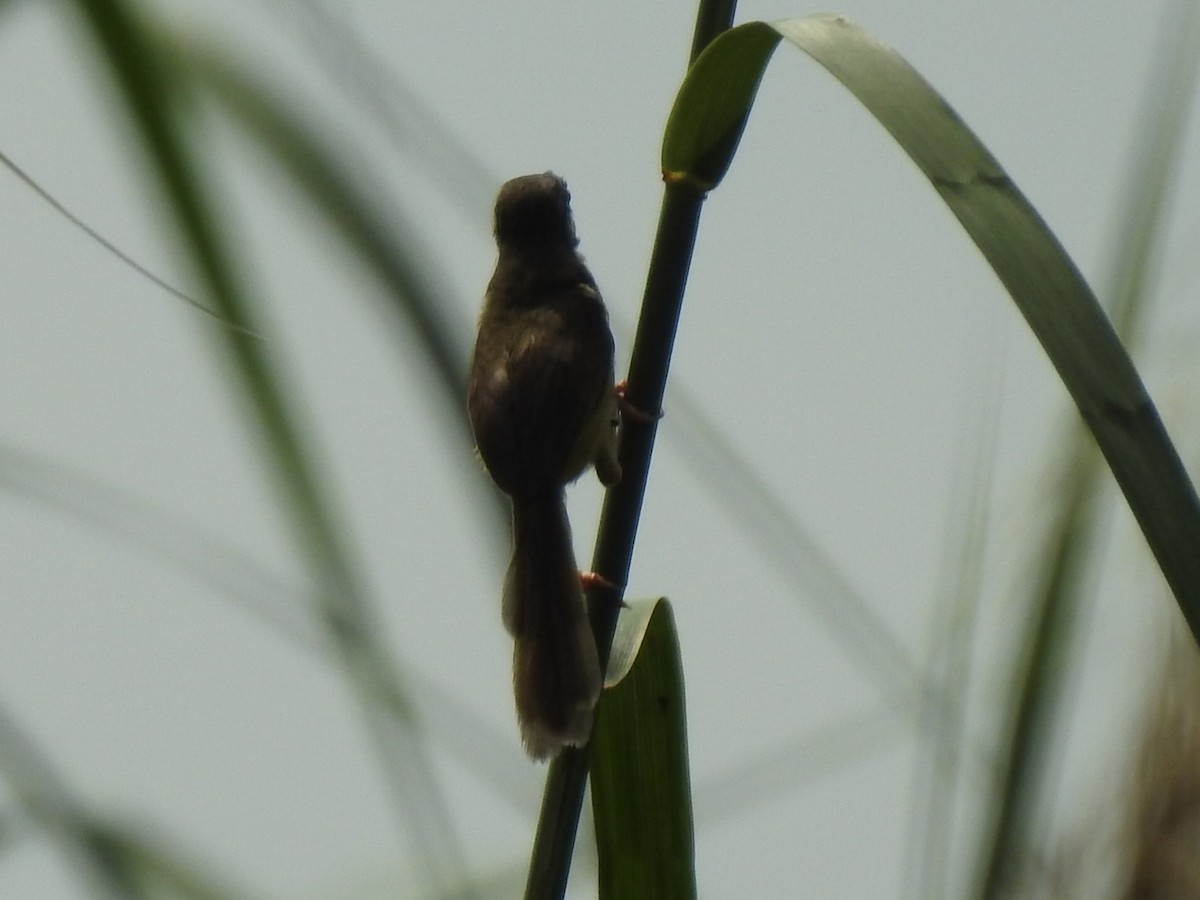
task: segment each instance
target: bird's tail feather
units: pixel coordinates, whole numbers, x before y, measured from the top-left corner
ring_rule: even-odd
[[[587,742],[601,685],[598,656],[588,618],[580,577],[575,561],[562,491],[545,498],[513,499],[513,555],[506,580],[503,601],[503,621],[514,638],[514,693],[523,742],[530,755],[539,760],[555,754],[565,745],[579,745]]]

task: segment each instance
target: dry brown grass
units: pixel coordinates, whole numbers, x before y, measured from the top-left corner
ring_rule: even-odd
[[[1150,710],[1134,779],[1127,836],[1130,858],[1129,882],[1119,896],[1124,900],[1183,900],[1200,897],[1200,653],[1188,635],[1179,634],[1166,655],[1156,705]]]

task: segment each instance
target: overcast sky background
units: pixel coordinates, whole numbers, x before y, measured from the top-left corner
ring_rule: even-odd
[[[983,735],[1002,696],[1027,568],[1056,496],[1046,466],[1075,411],[997,279],[909,160],[839,84],[788,44],[776,51],[730,176],[705,206],[627,597],[671,596],[685,663],[701,896],[900,897],[908,865],[916,753],[912,711],[898,699],[907,679],[813,610],[840,598],[827,583],[782,572],[696,477],[682,405],[697,401],[910,655],[922,660],[955,529],[953,514],[981,428],[998,432],[971,723]],[[0,172],[0,445],[8,472],[0,499],[0,702],[89,804],[139,825],[260,896],[292,899],[390,896],[409,874],[403,840],[358,715],[336,668],[230,602],[235,590],[298,609],[306,578],[253,434],[231,388],[210,322],[97,247],[5,169]],[[371,172],[379,197],[413,223],[467,340],[495,256],[489,232],[493,191],[509,176],[552,169],[569,180],[582,248],[611,309],[624,367],[660,200],[658,142],[690,45],[694,11],[690,3],[338,3],[336,12],[411,95],[430,107],[484,169],[460,166],[441,147],[430,165],[426,128],[402,154],[369,109],[336,89],[316,54],[343,51],[304,14],[308,4],[195,1],[153,5],[247,57]],[[524,760],[511,710],[510,642],[498,619],[506,540],[474,487],[471,458],[419,353],[381,312],[385,296],[260,155],[216,118],[203,147],[239,226],[237,247],[257,288],[271,354],[282,363],[402,665],[490,726],[456,745],[429,738],[474,875],[524,872],[545,769]],[[1096,289],[1104,288],[1121,192],[1168,2],[1101,0],[1088,3],[845,0],[839,11],[899,50],[958,110],[1035,205]],[[146,165],[69,4],[20,2],[0,14],[0,149],[106,238],[187,291],[195,285],[160,211]],[[1112,813],[1137,706],[1173,612],[1152,562],[1123,507],[1115,519],[1057,800],[1059,832],[1078,840],[1098,806]],[[1193,474],[1198,443],[1196,342],[1200,339],[1200,151],[1192,128],[1139,365]],[[15,840],[0,857],[0,897],[86,897],[52,842],[36,836]],[[235,548],[277,579],[264,584],[218,553],[204,565],[234,586],[226,590],[145,544],[205,555],[183,522]],[[580,559],[588,559],[601,492],[590,475],[569,493]],[[819,12],[796,4],[742,2],[739,22]],[[68,478],[68,470],[175,518],[172,527]],[[846,730],[857,737],[816,761],[793,747]],[[761,779],[719,787],[729,771],[780,757]],[[969,810],[953,851],[959,877],[975,846]],[[51,501],[54,491],[103,512],[97,527]],[[594,896],[588,861],[577,859],[575,897]],[[482,759],[513,778],[505,789],[473,773]],[[151,534],[123,535],[112,517]]]

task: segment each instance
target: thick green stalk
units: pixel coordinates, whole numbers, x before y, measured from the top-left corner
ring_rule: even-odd
[[[693,183],[667,181],[629,370],[627,399],[634,407],[648,411],[660,410],[704,195]],[[620,454],[623,477],[606,495],[592,569],[619,588],[591,600],[591,618],[603,665],[607,661],[630,564],[654,443],[656,423],[629,422],[623,430]],[[549,767],[526,889],[526,898],[560,897],[565,891],[588,772],[589,750],[587,746],[562,752]],[[731,26],[736,4],[733,0],[701,0],[689,63],[715,38]]]

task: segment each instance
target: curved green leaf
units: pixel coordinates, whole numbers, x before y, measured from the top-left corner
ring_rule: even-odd
[[[839,79],[893,136],[931,182],[999,276],[1045,350],[1094,435],[1192,629],[1200,640],[1200,502],[1132,363],[1087,284],[1051,232],[997,162],[949,106],[903,58],[846,20],[831,16],[815,16],[773,23],[748,23],[723,34],[697,59],[677,97],[664,138],[662,161],[667,179],[715,186],[728,166],[766,63],[780,37],[802,49]]]
[[[622,611],[614,637],[604,696],[598,708],[592,747],[591,784],[598,854],[600,898],[669,900],[695,897],[694,846],[682,669],[678,640],[669,603],[662,599],[635,603]]]

